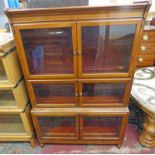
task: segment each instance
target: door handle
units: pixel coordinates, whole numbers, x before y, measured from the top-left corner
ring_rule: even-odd
[[[82,96],[82,93],[79,93],[79,96]]]
[[[78,95],[78,93],[75,93],[76,98]]]
[[[78,51],[78,55],[81,55],[81,51]]]

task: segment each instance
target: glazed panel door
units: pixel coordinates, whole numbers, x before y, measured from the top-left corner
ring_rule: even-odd
[[[126,106],[128,103],[130,95],[131,85],[131,79],[129,78],[121,79],[121,80],[117,78],[108,79],[104,78],[106,79],[95,79],[88,80],[90,79],[84,80],[80,80],[79,85],[79,100],[80,106],[84,106],[89,107],[93,106],[94,107],[111,107]]]
[[[28,79],[38,79],[45,78],[43,79],[52,78],[72,78],[76,77],[77,73],[77,69],[76,42],[76,24],[71,22],[59,22],[55,23],[54,22],[50,23],[39,23],[16,25],[14,26],[17,37],[17,46],[21,62],[25,76]]]
[[[80,138],[83,140],[117,140],[121,140],[121,139],[124,134],[125,125],[122,123],[126,123],[127,119],[127,114],[124,115],[120,114],[114,114],[110,113],[112,114],[82,114],[80,117]]]
[[[30,97],[31,103],[32,103],[34,107],[44,107],[42,108],[48,107],[46,108],[53,107],[75,107],[78,103],[78,85],[77,81],[73,80],[44,80],[28,80],[27,82],[28,90]]]
[[[41,114],[32,114],[33,120],[35,122],[35,126],[37,133],[37,135],[40,137],[38,138],[43,140],[46,139],[50,139],[71,140],[77,140],[79,137],[79,125],[78,116],[77,116],[73,114],[61,114],[63,113],[51,114],[43,113]]]
[[[134,20],[126,20],[122,21],[118,20],[109,21],[111,20],[105,21],[90,21],[78,22],[77,28],[78,38],[78,54],[79,54],[78,58],[79,76],[82,77],[118,77],[118,76],[125,77],[129,76],[133,70],[135,66],[136,58],[138,51],[136,51],[136,46],[135,48],[136,43],[140,41],[140,39],[138,35],[140,28],[140,20],[136,20],[132,19]]]

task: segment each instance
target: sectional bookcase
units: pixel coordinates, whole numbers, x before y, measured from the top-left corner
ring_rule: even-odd
[[[46,143],[95,144],[122,144],[127,122],[128,110],[128,103],[130,95],[132,80],[137,62],[138,50],[139,52],[140,39],[142,35],[143,26],[150,4],[148,1],[126,4],[105,5],[103,0],[100,5],[92,6],[88,2],[82,3],[82,1],[68,1],[62,0],[59,5],[53,1],[49,1],[48,8],[41,8],[44,3],[37,3],[40,8],[33,8],[34,5],[27,5],[28,8],[15,10],[9,9],[5,11],[11,23],[17,45],[17,49],[22,67],[27,86],[28,91],[33,108],[31,112],[39,143],[42,145]]]

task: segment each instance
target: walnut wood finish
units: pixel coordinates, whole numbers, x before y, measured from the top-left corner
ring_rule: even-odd
[[[27,86],[31,102],[32,102],[34,108],[35,107],[74,107],[72,106],[81,107],[112,107],[127,106],[128,104],[129,96],[130,96],[128,92],[130,91],[131,87],[131,82],[132,82],[130,78],[126,78],[122,79],[118,78],[113,78],[109,79],[105,78],[103,79],[92,79],[70,80],[28,80],[27,82]],[[109,93],[106,92],[109,91]]]
[[[36,109],[36,108],[31,111],[32,112],[32,116],[38,137],[39,142],[40,144],[47,143],[57,143],[88,144],[122,144],[124,135],[125,129],[128,113],[128,108],[115,108],[115,113],[113,108],[99,108],[101,109],[95,108],[86,108],[88,109],[82,108],[61,108],[44,109],[46,108],[40,109]],[[58,118],[62,117],[63,118],[74,118],[75,122],[74,130],[69,126],[72,125],[64,120],[61,124],[59,123],[53,122],[52,124],[52,121],[55,116],[59,122]],[[52,127],[45,126],[46,124],[44,120],[44,124],[40,125],[39,118],[44,118],[42,117],[51,118],[47,125],[51,124],[55,125]],[[114,123],[107,120],[105,118],[111,118],[109,117],[115,118],[120,117],[121,119],[120,125],[119,123],[115,126]],[[94,117],[97,118],[87,124],[88,126],[86,129],[84,126],[85,124],[83,120],[85,117],[92,118]],[[101,118],[103,118],[107,121],[107,125],[103,126],[101,122],[100,121]],[[115,130],[116,126],[118,126],[119,130],[118,131],[117,135],[114,130]],[[40,130],[44,126],[45,130]],[[86,134],[90,133],[86,137],[85,133],[86,131]],[[63,126],[56,126],[57,124]],[[110,126],[114,124],[115,127]],[[47,132],[50,131],[51,129],[51,132]],[[108,125],[109,122],[109,127]]]
[[[144,55],[143,53],[143,55],[139,55],[138,58],[138,64],[137,62],[138,67],[152,66],[154,65],[155,61],[155,54]]]
[[[127,106],[133,77],[137,62],[136,63],[139,50],[139,45],[141,41],[143,26],[150,4],[147,0],[139,3],[134,3],[129,5],[103,6],[77,6],[57,8],[40,8],[5,10],[11,24],[16,42],[19,56],[31,101],[33,106],[32,115],[39,143],[42,147],[46,143],[91,144],[122,144],[127,120],[128,110]]]

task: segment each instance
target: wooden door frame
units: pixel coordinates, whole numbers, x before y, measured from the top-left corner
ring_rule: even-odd
[[[57,139],[53,138],[43,137],[41,130],[41,128],[37,117],[42,117],[40,116],[47,117],[60,117],[58,116],[63,117],[75,117],[76,124],[75,129],[76,127],[76,138],[74,139],[75,138],[71,139],[66,139],[66,140],[73,140],[78,140],[79,138],[79,118],[77,114],[71,113],[56,112],[58,113],[51,112],[53,113],[48,112],[42,113],[43,112],[38,112],[34,111],[36,112],[31,111],[31,113],[33,121],[37,135],[37,138],[40,144],[43,143],[44,140],[57,140],[62,139],[60,140],[65,140],[60,138],[55,138]]]
[[[78,94],[78,82],[75,80],[67,79],[69,80],[28,80],[26,81],[27,87],[31,102],[33,106],[34,107],[39,108],[43,108],[47,107],[45,108],[60,107],[74,107],[78,105],[79,101],[78,96],[75,95]],[[74,94],[76,98],[76,104],[52,104],[54,103],[50,104],[42,103],[37,103],[35,96],[34,89],[32,85],[33,84],[51,84],[49,83],[56,84],[74,84],[74,92],[75,90]]]
[[[109,138],[102,139],[98,138],[100,139],[91,138],[93,139],[89,138],[91,139],[85,139],[82,133],[83,133],[83,117],[87,116],[88,117],[119,117],[119,115],[122,119],[120,127],[120,130],[118,138],[117,137],[111,138],[110,137],[109,141],[116,140],[118,140],[120,144],[121,143],[122,143],[125,132],[125,130],[128,118],[128,113],[123,112],[121,113],[114,113],[111,112],[107,113],[101,113],[103,114],[99,113],[101,114],[95,113],[89,113],[83,114],[85,113],[80,114],[79,118],[80,120],[80,140],[96,140],[94,141],[101,140],[109,140],[107,139]]]
[[[128,19],[123,19],[123,22],[122,19],[101,20],[93,20],[81,21],[77,22],[77,41],[78,57],[78,72],[79,70],[78,76],[81,78],[90,78],[94,77],[98,78],[103,77],[126,77],[133,76],[135,68],[136,68],[136,64],[139,50],[140,49],[136,47],[140,47],[137,45],[140,44],[141,39],[140,35],[141,37],[142,30],[141,32],[141,27],[143,23],[141,18],[132,18]],[[133,43],[131,57],[129,64],[129,68],[127,73],[115,73],[111,72],[107,73],[82,73],[82,33],[81,31],[83,26],[98,26],[103,25],[101,26],[109,25],[113,25],[111,24],[116,25],[136,25],[136,28]]]
[[[76,22],[72,22],[66,21],[68,22],[47,22],[43,23],[39,22],[37,23],[19,24],[14,24],[13,26],[13,30],[16,40],[16,45],[18,53],[22,68],[25,78],[26,79],[28,80],[39,79],[37,80],[42,79],[61,78],[76,78],[77,76],[77,53],[76,36]],[[20,35],[20,30],[36,29],[51,28],[68,28],[69,26],[72,30],[72,38],[73,56],[73,74],[57,74],[49,75],[51,74],[42,75],[44,74],[36,75],[32,75],[29,70],[28,62],[26,56],[25,49],[24,51],[24,46],[22,40],[21,33]]]
[[[124,79],[120,78],[106,78],[102,79],[83,79],[79,80],[79,103],[80,107],[126,107],[128,104],[130,98],[130,94],[132,82],[131,78],[122,78]],[[97,105],[93,103],[89,104],[83,104],[81,100],[82,100],[82,84],[85,83],[108,83],[106,84],[111,83],[124,83],[126,84],[123,98],[123,102],[121,103],[108,104],[105,105],[101,104]]]

